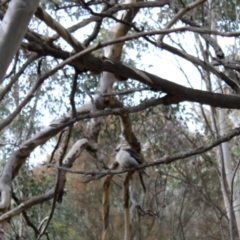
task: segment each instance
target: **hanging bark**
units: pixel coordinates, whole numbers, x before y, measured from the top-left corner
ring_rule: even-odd
[[[123,184],[124,188],[123,189],[123,199],[124,217],[124,240],[130,240],[132,239],[131,232],[131,227],[130,210],[130,201],[129,186],[131,178],[134,172],[128,172],[130,173],[126,174]]]
[[[102,205],[102,213],[103,223],[102,236],[102,240],[104,240],[108,239],[109,223],[109,219],[110,201],[109,203],[110,195],[109,197],[110,191],[110,187],[111,181],[113,177],[113,175],[110,175],[105,179],[103,187]]]

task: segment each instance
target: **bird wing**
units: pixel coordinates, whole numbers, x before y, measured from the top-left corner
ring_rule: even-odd
[[[123,149],[129,153],[131,157],[135,159],[138,163],[139,164],[141,164],[141,162],[139,158],[139,156],[136,152],[129,148],[130,149]]]

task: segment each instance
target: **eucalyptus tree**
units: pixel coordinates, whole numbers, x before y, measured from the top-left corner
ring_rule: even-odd
[[[239,62],[237,54],[230,55],[227,47],[219,43],[226,38],[228,42],[238,39],[238,5],[234,2],[198,0],[194,2],[161,0],[157,1],[129,1],[125,2],[109,1],[25,1],[1,1],[0,12],[2,23],[0,30],[1,37],[0,44],[0,74],[1,88],[0,95],[2,118],[0,122],[1,138],[1,157],[4,163],[0,181],[1,200],[0,208],[3,212],[0,218],[0,222],[4,222],[20,214],[24,214],[27,222],[33,228],[38,239],[47,234],[46,230],[52,218],[57,201],[62,202],[64,189],[67,179],[66,174],[83,151],[88,151],[95,155],[102,151],[100,141],[100,134],[103,129],[102,121],[108,116],[119,116],[121,133],[115,135],[116,143],[125,140],[144,162],[134,170],[153,167],[158,172],[158,166],[182,162],[186,159],[205,153],[202,158],[209,160],[207,155],[214,148],[240,134],[240,129],[232,124],[224,135],[219,133],[215,122],[216,108],[236,111],[240,108],[239,85]],[[161,149],[161,154],[158,159],[151,159],[144,163],[145,154],[140,150],[149,143],[154,136],[151,128],[146,128],[148,139],[136,132],[137,123],[131,117],[135,112],[145,114],[145,110],[162,108],[158,112],[167,118],[170,107],[181,106],[185,102],[197,104],[202,113],[201,121],[206,120],[206,138],[201,141],[196,141],[199,145],[192,144],[190,150],[175,147],[173,153],[167,149]],[[43,156],[38,149],[43,147],[51,156],[48,166],[57,168],[56,184],[46,192],[23,201],[17,201],[16,190],[11,187],[19,174],[21,168],[29,159],[38,161]],[[78,171],[92,181],[105,177],[103,196],[103,221],[102,240],[109,236],[109,187],[114,175],[127,172],[123,185],[124,195],[125,239],[131,239],[133,233],[131,229],[132,222],[131,215],[137,207],[129,182],[133,172],[114,170],[119,166],[115,163],[108,166],[109,170]],[[220,203],[215,205],[209,200],[215,210],[223,238],[229,234],[233,240],[239,233],[234,229],[235,219],[239,221],[233,202],[234,179],[238,165],[228,181],[223,162],[216,169],[221,181],[225,200],[228,204],[225,210],[230,213],[226,216],[219,208]],[[39,228],[30,224],[25,210],[53,198],[52,208],[48,217],[41,222]],[[175,57],[183,74],[189,81],[190,86],[186,87],[179,80],[180,72],[171,65],[157,66],[153,59],[161,58],[164,54]],[[84,130],[79,128],[79,136],[69,147],[69,141],[77,124],[88,121]],[[58,148],[60,155],[56,164],[51,163]],[[206,112],[210,110],[213,123],[211,127]],[[12,197],[19,203],[16,207],[10,206]],[[186,230],[182,227],[180,237],[185,238]],[[177,71],[172,80],[162,75],[172,76],[172,71]],[[198,76],[190,71],[194,68],[199,72]],[[228,231],[223,226],[229,219]],[[218,12],[213,20],[213,8]],[[149,123],[154,118],[146,114]],[[135,207],[130,211],[129,202]],[[112,125],[105,125],[106,129],[110,129]],[[157,147],[150,144],[155,152]],[[158,211],[154,215],[161,218]],[[222,214],[227,220],[222,222]],[[199,232],[194,237],[202,237]],[[211,27],[214,19],[215,28]],[[147,60],[143,61],[147,52]],[[151,122],[153,126],[159,122]],[[219,147],[220,159],[222,151]],[[152,64],[156,69],[150,69]],[[126,94],[132,94],[129,99]],[[174,113],[175,118],[180,113]],[[51,147],[56,141],[56,147]],[[162,135],[167,128],[163,128]]]

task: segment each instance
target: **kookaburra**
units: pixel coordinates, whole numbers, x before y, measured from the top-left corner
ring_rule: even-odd
[[[142,163],[139,157],[139,155],[126,144],[121,144],[117,146],[115,150],[116,150],[117,154],[116,155],[116,162],[124,169],[129,169],[137,166],[141,164]],[[144,169],[143,169],[139,171],[140,182],[141,181],[144,191],[146,191],[146,190],[142,177],[142,173],[144,173],[148,176],[149,176]]]

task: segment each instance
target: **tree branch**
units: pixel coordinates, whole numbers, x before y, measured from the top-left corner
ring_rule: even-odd
[[[70,44],[76,52],[77,52],[84,49],[85,47],[73,36],[69,33],[67,29],[66,29],[55,20],[45,11],[40,7],[38,7],[36,13],[35,11],[35,16],[37,17],[46,23],[46,25],[57,32],[66,42]]]
[[[153,162],[146,163],[142,164],[137,167],[131,169],[118,171],[114,170],[102,171],[103,172],[93,171],[78,171],[58,166],[51,164],[46,164],[47,166],[75,174],[79,174],[92,176],[88,181],[92,181],[104,177],[108,175],[116,175],[128,172],[139,170],[148,167],[155,166],[163,164],[169,164],[173,162],[199,154],[203,153],[210,150],[215,147],[224,142],[230,141],[233,138],[240,135],[240,128],[235,128],[227,133],[227,134],[218,138],[214,140],[210,143],[194,149],[178,153],[171,156],[166,156]],[[54,193],[54,189],[50,189],[44,194],[33,198],[27,201],[26,201],[10,211],[4,214],[0,218],[0,223],[9,219],[19,214],[23,211],[35,205],[43,202],[48,200],[52,198]]]
[[[64,169],[68,172],[75,174],[87,175],[92,176],[91,178],[87,180],[87,182],[95,180],[97,180],[108,175],[113,175],[120,174],[132,171],[143,169],[147,167],[155,166],[163,164],[169,164],[173,162],[193,156],[199,154],[201,154],[212,149],[220,144],[224,142],[230,141],[233,138],[240,135],[240,128],[235,128],[227,133],[227,134],[216,139],[211,142],[211,143],[203,145],[194,149],[190,150],[188,150],[174,154],[171,156],[165,156],[153,162],[150,162],[144,163],[136,167],[126,170],[109,170],[100,172],[96,171],[79,171],[67,169]],[[52,167],[59,169],[62,169],[61,167],[51,164],[46,164],[47,166]]]

